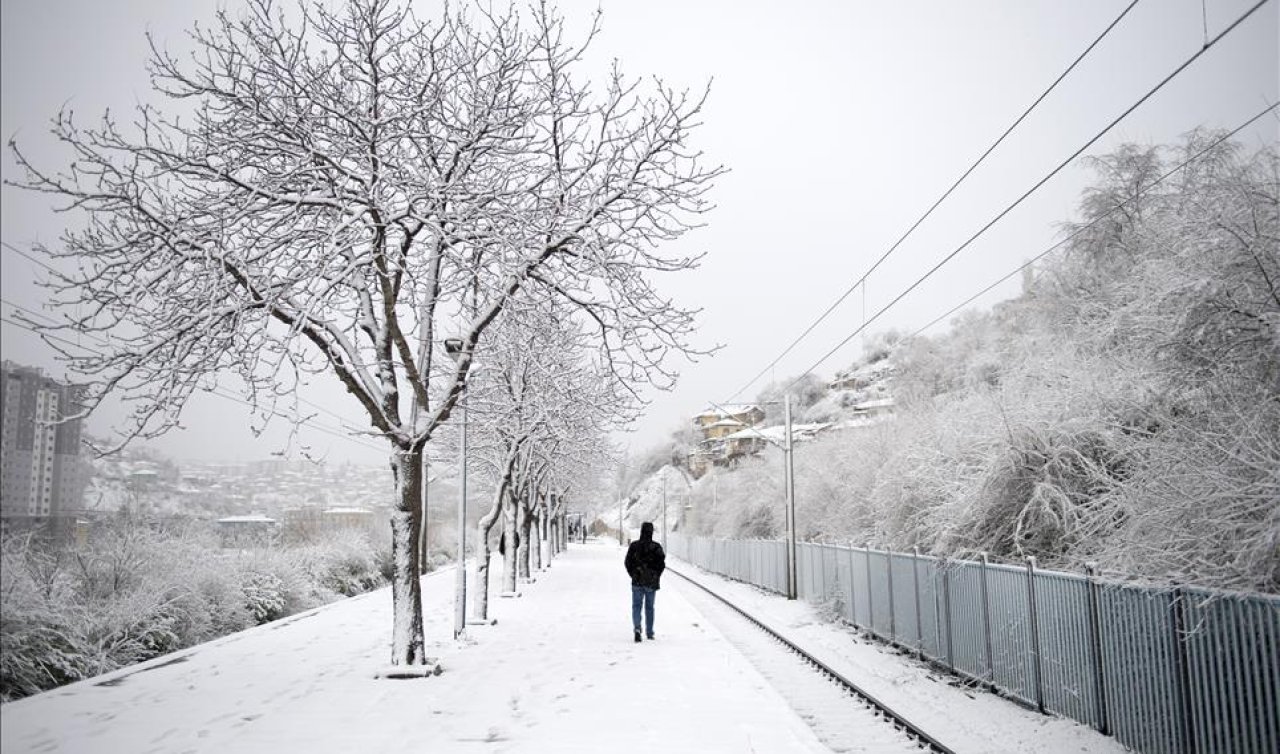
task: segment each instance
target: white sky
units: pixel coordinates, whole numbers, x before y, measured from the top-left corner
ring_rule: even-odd
[[[662,281],[663,289],[683,304],[702,306],[700,344],[726,346],[713,358],[683,366],[680,387],[660,396],[624,442],[639,450],[659,441],[709,401],[729,400],[865,270],[1126,5],[1126,1],[992,0],[970,2],[790,3],[603,0],[604,26],[591,62],[601,68],[615,56],[629,75],[655,74],[678,86],[698,87],[713,78],[712,94],[696,144],[733,171],[718,184],[708,226],[682,240],[681,249],[708,253],[702,269]],[[1143,0],[1039,109],[869,280],[865,308],[874,313],[1189,56],[1211,37],[1254,4],[1249,0]],[[121,114],[147,95],[145,30],[173,51],[185,48],[184,29],[217,7],[209,2],[50,0],[4,0],[1,17],[0,131],[43,164],[64,164],[44,126],[65,102],[88,121],[109,108]],[[1100,154],[1125,141],[1168,143],[1198,124],[1231,129],[1280,96],[1280,2],[1272,0],[1089,151]],[[870,328],[917,328],[1053,243],[1056,223],[1071,217],[1086,174],[1075,168],[1059,176]],[[282,448],[286,426],[255,439],[238,404],[206,396],[189,405],[182,430],[158,445],[177,458],[256,458]],[[2,238],[20,248],[56,238],[61,223],[44,198],[6,186],[0,196]],[[864,304],[859,292],[775,368],[779,380],[803,372],[862,322]],[[35,265],[3,248],[0,290],[6,302],[39,309]],[[49,349],[7,323],[1,331],[4,358],[52,368]],[[305,439],[329,458],[381,462],[379,450],[308,431]],[[1250,148],[1280,140],[1280,119],[1270,117],[1241,136]],[[307,396],[355,418],[348,399],[335,386]],[[815,371],[827,377],[857,357],[858,338]],[[585,25],[595,1],[561,3],[570,20]],[[984,307],[1017,291],[1015,281],[977,302]],[[2,163],[6,179],[18,178],[7,150]],[[767,376],[738,397],[749,399],[771,378]],[[419,1],[425,13],[438,4]]]

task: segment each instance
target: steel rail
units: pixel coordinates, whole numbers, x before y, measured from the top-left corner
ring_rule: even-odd
[[[830,680],[843,688],[890,723],[901,732],[929,750],[938,754],[955,754],[955,752],[868,692],[831,667],[725,597],[696,580],[668,565],[665,571],[675,574],[718,600],[781,643]]]

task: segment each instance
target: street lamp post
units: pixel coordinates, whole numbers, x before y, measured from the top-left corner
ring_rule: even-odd
[[[663,467],[662,478],[662,500],[663,522],[663,536],[662,543],[665,548],[668,542],[667,521],[667,502],[666,467]]]
[[[465,555],[467,494],[467,416],[466,385],[464,380],[463,389],[458,401],[460,428],[459,455],[459,491],[457,513],[457,531],[458,541],[457,550],[454,639],[461,637],[465,631],[466,579]],[[444,345],[447,354],[456,361],[462,357],[463,343],[461,339],[451,338],[445,340]]]
[[[785,440],[784,448],[785,460],[785,482],[786,510],[787,542],[786,547],[788,568],[787,569],[787,598],[793,600],[797,598],[796,520],[794,488],[793,439],[790,395],[785,395],[784,400]]]

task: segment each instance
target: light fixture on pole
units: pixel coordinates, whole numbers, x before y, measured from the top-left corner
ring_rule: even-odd
[[[459,453],[459,490],[457,514],[458,538],[456,571],[455,616],[454,639],[458,638],[465,632],[466,578],[465,556],[467,491],[467,426],[466,383],[464,379],[458,402],[460,430]],[[443,344],[447,355],[456,362],[461,359],[464,351],[464,344],[461,338],[447,338]]]

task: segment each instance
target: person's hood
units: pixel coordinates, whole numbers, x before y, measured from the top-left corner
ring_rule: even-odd
[[[640,534],[640,540],[652,540],[654,529],[652,522],[644,522],[641,527]]]

